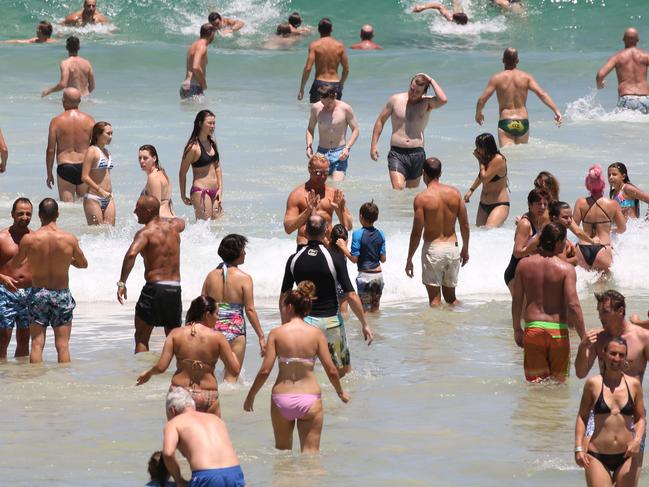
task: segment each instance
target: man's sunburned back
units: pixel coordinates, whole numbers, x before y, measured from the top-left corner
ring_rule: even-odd
[[[344,52],[344,46],[342,43],[330,36],[326,36],[311,43],[310,48],[314,51],[315,57],[315,79],[326,81],[331,81],[336,82],[340,80],[338,73],[338,67],[342,60]]]
[[[83,97],[89,95],[89,80],[92,68],[90,62],[87,60],[78,56],[71,56],[61,62],[61,68],[68,71],[68,82],[66,87],[70,87],[77,88]]]
[[[86,152],[88,148],[92,130],[95,122],[92,117],[76,109],[71,109],[64,112],[53,119],[52,122],[56,137],[57,162],[61,163],[82,163]]]
[[[494,75],[494,80],[499,106],[500,119],[504,119],[511,118],[515,119],[528,117],[526,105],[530,81],[530,75],[527,73],[518,69],[510,69]]]
[[[424,229],[423,238],[425,242],[429,242],[436,241],[441,242],[448,241],[452,242],[457,240],[455,228],[461,205],[461,197],[458,190],[450,186],[442,184],[437,184],[427,188],[416,197],[415,204],[423,209],[424,213]]]
[[[220,418],[213,414],[197,412],[190,410],[178,415],[168,423],[168,427],[175,428],[179,435],[178,448],[188,461],[192,470],[198,470],[220,468],[238,465],[239,461],[233,447],[225,425]]]
[[[631,47],[623,50],[615,55],[615,67],[618,80],[618,92],[619,96],[628,95],[649,95],[649,86],[647,82],[647,71],[649,64],[649,53],[646,52],[636,47]]]
[[[18,253],[20,239],[17,242],[10,232],[10,228],[6,228],[0,232],[0,274],[7,275],[17,280],[16,287],[21,288],[31,287],[32,276],[29,263],[26,263],[18,269],[15,270],[8,265],[9,261]]]
[[[546,321],[556,323],[567,323],[567,310],[564,283],[568,272],[575,272],[572,267],[557,256],[544,256],[536,254],[521,260],[518,264],[517,271],[521,276],[524,285],[526,304],[523,316],[526,322],[537,321]]]
[[[424,147],[424,131],[428,122],[431,111],[429,97],[423,97],[419,101],[413,102],[408,102],[408,92],[395,94],[391,99],[392,105],[391,121],[392,127],[391,145],[403,148]]]
[[[157,218],[148,223],[140,232],[146,237],[147,241],[146,245],[141,253],[144,261],[145,269],[145,278],[147,282],[170,281],[180,281],[180,236],[177,224],[174,219],[170,221]]]
[[[27,259],[32,270],[32,282],[34,287],[41,287],[51,289],[67,289],[69,281],[68,271],[72,261],[77,238],[69,233],[50,226],[44,226],[22,238],[28,240]]]
[[[625,324],[629,329],[620,336],[627,342],[627,355],[626,359],[628,366],[624,369],[624,373],[639,378],[642,382],[649,357],[649,331],[631,323],[626,320]],[[613,338],[605,329],[598,334],[597,341],[597,352],[599,365],[601,372],[605,356],[604,346]]]

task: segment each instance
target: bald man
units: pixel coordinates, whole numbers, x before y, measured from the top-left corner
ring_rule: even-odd
[[[647,71],[649,64],[649,53],[636,47],[639,41],[638,31],[634,28],[628,28],[623,35],[624,49],[610,57],[597,73],[596,82],[598,90],[604,88],[604,78],[615,68],[618,81],[618,107],[638,111],[644,114],[649,114],[649,86],[647,82]]]
[[[150,196],[142,196],[138,199],[134,212],[138,218],[138,223],[146,225],[136,235],[124,258],[120,278],[117,284],[117,298],[121,305],[127,298],[126,282],[133,267],[138,254],[142,255],[144,262],[144,274],[146,282],[135,308],[135,353],[149,351],[149,339],[154,327],[164,327],[166,334],[181,324],[182,309],[180,279],[180,234],[186,226],[183,219],[161,219],[159,215],[160,202],[157,198]]]
[[[102,14],[97,9],[96,0],[84,0],[82,9],[69,14],[61,23],[62,25],[69,26],[84,26],[88,24],[105,24],[110,23],[109,19]]]
[[[484,123],[483,107],[495,91],[496,91],[499,105],[499,118],[498,129],[499,143],[501,147],[513,144],[527,144],[529,137],[529,123],[526,103],[529,90],[535,93],[543,103],[551,109],[554,114],[554,119],[557,125],[561,124],[562,116],[558,108],[550,96],[540,86],[532,75],[517,68],[519,62],[518,51],[513,48],[509,48],[504,51],[503,57],[504,71],[496,74],[491,77],[483,93],[478,100],[476,109],[475,120],[480,125]]]
[[[374,33],[373,28],[370,24],[366,24],[361,28],[360,35],[361,42],[355,44],[350,46],[351,49],[362,50],[373,50],[382,49],[381,46],[373,42]]]
[[[83,197],[87,191],[87,186],[81,181],[81,172],[84,156],[88,148],[92,130],[95,123],[93,117],[79,110],[81,94],[77,88],[64,88],[62,100],[64,112],[58,115],[50,121],[46,154],[47,187],[51,189],[54,183],[53,168],[55,157],[57,161],[57,183],[60,202],[73,202],[76,196]]]

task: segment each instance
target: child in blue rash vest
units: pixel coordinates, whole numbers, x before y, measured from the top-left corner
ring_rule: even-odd
[[[357,264],[359,273],[356,279],[357,291],[366,311],[376,312],[379,308],[384,283],[382,275],[381,263],[386,261],[385,237],[383,232],[373,226],[379,215],[379,210],[377,205],[373,201],[362,204],[359,213],[359,218],[362,228],[355,230],[352,235],[351,253],[347,251],[346,246],[343,251],[350,260]]]

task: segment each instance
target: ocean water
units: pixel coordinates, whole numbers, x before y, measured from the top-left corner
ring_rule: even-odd
[[[339,403],[322,375],[326,417],[321,456],[309,459],[274,451],[268,411],[270,383],[258,396],[255,414],[243,414],[242,403],[260,361],[252,339],[241,384],[221,390],[224,415],[250,485],[344,485],[577,485],[584,477],[572,459],[572,434],[582,383],[573,377],[566,386],[531,386],[522,379],[522,352],[513,344],[508,293],[502,278],[513,244],[514,216],[525,212],[525,197],[538,170],[549,170],[561,179],[561,198],[571,203],[584,194],[583,179],[590,164],[627,163],[633,183],[649,188],[646,142],[649,117],[616,111],[615,77],[609,77],[605,90],[594,90],[595,72],[620,47],[623,30],[632,24],[640,29],[641,45],[648,34],[649,5],[643,1],[529,1],[526,17],[505,15],[481,0],[463,2],[472,21],[466,28],[443,22],[432,13],[408,14],[415,1],[236,1],[102,0],[97,7],[112,18],[116,28],[55,28],[56,36],[79,35],[82,55],[93,63],[98,87],[81,109],[113,124],[113,183],[119,222],[115,228],[87,228],[80,204],[62,204],[60,226],[77,234],[90,262],[89,269],[71,271],[71,288],[79,305],[72,336],[73,365],[58,367],[49,348],[44,367],[31,367],[11,361],[0,368],[3,383],[1,428],[8,440],[0,442],[0,484],[29,485],[144,485],[147,456],[161,444],[163,398],[170,374],[135,389],[135,377],[156,360],[163,338],[156,335],[151,353],[132,356],[132,314],[143,279],[140,259],[128,280],[130,300],[123,308],[115,301],[115,287],[124,253],[138,227],[132,210],[145,179],[137,163],[137,147],[154,143],[173,184],[175,211],[190,222],[182,237],[183,298],[186,304],[199,293],[206,271],[219,263],[216,249],[222,236],[235,231],[251,238],[244,269],[254,277],[255,295],[266,332],[279,323],[276,302],[285,261],[294,249],[294,239],[283,232],[282,222],[287,193],[307,178],[303,143],[309,105],[296,99],[308,39],[283,52],[261,49],[270,32],[295,9],[311,27],[325,14],[334,22],[334,34],[348,45],[356,41],[361,24],[372,23],[383,52],[350,52],[351,73],[343,95],[357,113],[362,133],[351,154],[348,178],[340,184],[356,222],[359,205],[373,198],[382,210],[377,226],[387,233],[386,285],[381,314],[369,319],[378,337],[369,349],[361,342],[355,317],[348,321],[354,373],[343,381],[353,398],[347,406]],[[390,94],[406,90],[411,76],[423,70],[435,78],[449,97],[448,105],[432,113],[426,133],[426,152],[443,160],[443,181],[466,191],[477,171],[472,142],[478,133],[497,130],[496,99],[488,103],[484,128],[473,122],[475,103],[490,75],[499,70],[504,47],[518,47],[521,68],[534,74],[565,114],[563,126],[556,128],[549,110],[530,94],[531,144],[506,150],[513,208],[504,228],[489,231],[472,227],[469,264],[461,270],[458,296],[464,303],[455,309],[428,310],[417,257],[414,280],[404,274],[414,191],[391,192],[384,158],[390,145],[387,126],[379,144],[380,162],[369,159],[371,127]],[[58,62],[66,55],[62,43],[43,46],[0,45],[0,125],[10,149],[8,171],[0,176],[0,226],[8,226],[11,203],[20,194],[36,200],[58,194],[45,186],[45,150],[49,120],[62,110],[58,93],[42,100],[39,92],[58,81]],[[177,175],[182,151],[197,111],[205,107],[217,113],[216,135],[223,164],[225,216],[215,223],[193,223],[193,213],[178,197]],[[591,292],[603,286],[614,287],[627,295],[629,312],[646,313],[648,296],[644,264],[649,247],[647,223],[636,222],[615,243],[616,256],[610,282],[601,285],[596,274],[578,270],[578,288],[589,328],[599,326]],[[247,22],[241,33],[215,40],[209,51],[208,89],[201,103],[179,103],[177,92],[183,78],[185,50],[212,9]],[[31,36],[39,19],[59,20],[80,2],[51,0],[7,0],[2,2],[1,39]],[[478,195],[469,204],[470,219],[474,222]]]

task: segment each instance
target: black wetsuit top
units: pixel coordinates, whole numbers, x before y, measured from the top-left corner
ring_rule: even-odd
[[[294,284],[306,280],[312,281],[316,288],[316,294],[310,315],[316,317],[326,317],[335,316],[338,312],[338,301],[336,289],[337,281],[345,294],[354,290],[348,274],[346,262],[343,254],[329,251],[320,241],[312,240],[290,257],[286,264],[284,277],[281,290],[282,293],[290,291]],[[334,278],[329,262],[335,271],[336,277]]]

